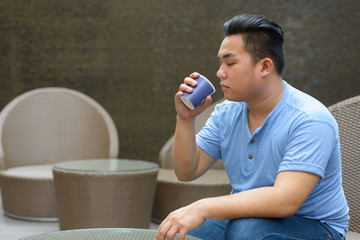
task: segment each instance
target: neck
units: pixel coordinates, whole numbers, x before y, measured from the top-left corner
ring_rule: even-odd
[[[270,84],[258,97],[253,100],[246,103],[247,105],[249,117],[251,116],[252,118],[260,120],[264,120],[277,105],[280,101],[283,95],[285,87],[280,77],[277,79]]]

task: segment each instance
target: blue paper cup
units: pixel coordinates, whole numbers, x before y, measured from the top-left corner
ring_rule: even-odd
[[[181,99],[186,106],[193,110],[202,103],[207,96],[212,94],[215,92],[215,88],[209,80],[205,77],[201,75],[199,75],[201,76],[195,79],[197,82],[197,86],[193,87],[191,86],[193,89],[192,93],[184,92],[182,97],[181,95]]]

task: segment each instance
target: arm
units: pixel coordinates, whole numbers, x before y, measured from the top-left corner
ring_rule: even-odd
[[[200,200],[190,205],[180,209],[170,214],[159,227],[158,233],[156,237],[157,240],[165,239],[166,236],[171,239],[178,231],[179,235],[179,239],[183,239],[189,230],[199,227],[207,218],[220,219],[232,219],[250,217],[277,218],[290,216],[295,214],[316,185],[320,177],[314,174],[303,172],[284,171],[279,173],[273,186],[271,187],[264,187],[250,190],[231,195],[212,198],[208,198]]]
[[[311,173],[290,171],[279,172],[273,187],[264,187],[250,190],[231,195],[208,199],[204,199],[203,204],[203,210],[202,210],[207,218],[224,219],[231,219],[251,217],[270,218],[278,218],[289,217],[295,214],[314,188],[321,177]]]
[[[184,181],[191,181],[199,177],[205,173],[213,164],[217,160],[207,154],[201,149],[197,146],[196,142],[195,133],[195,121],[192,120],[188,121],[179,118],[178,116],[174,142],[173,147],[173,154],[174,170],[179,180]]]
[[[197,73],[192,73],[189,78],[185,78],[184,83],[180,87],[178,92],[175,97],[175,105],[177,113],[177,121],[173,149],[173,154],[174,170],[179,180],[186,181],[190,181],[195,179],[204,174],[207,170],[216,160],[205,153],[200,149],[198,147],[196,143],[195,122],[196,117],[210,105],[212,101],[209,95],[202,104],[194,110],[191,110],[184,105],[180,98],[184,91],[191,92],[192,88],[187,85],[195,86],[197,82],[193,79],[200,75]]]

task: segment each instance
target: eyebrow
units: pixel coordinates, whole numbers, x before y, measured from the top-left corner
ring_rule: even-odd
[[[222,56],[223,57],[217,56],[218,59],[224,58],[223,59],[227,58],[234,57],[237,55],[233,53],[229,53]]]

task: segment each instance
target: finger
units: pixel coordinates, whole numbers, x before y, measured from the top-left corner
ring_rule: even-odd
[[[168,221],[168,217],[164,219],[159,226],[158,229],[162,229],[166,224]]]
[[[188,77],[184,79],[184,84],[187,85],[195,87],[197,85],[197,81],[192,78]]]
[[[156,234],[155,239],[158,240],[165,240],[168,233],[168,227],[161,227],[160,229],[160,226]]]
[[[166,240],[173,240],[178,232],[179,232],[179,230],[174,224],[171,229],[167,232],[166,236]]]
[[[156,234],[156,240],[165,240],[168,229],[165,227],[168,222],[168,218],[167,218],[159,225],[158,230]]]
[[[179,234],[178,235],[178,240],[184,240],[186,236],[187,232],[187,231],[180,230]]]
[[[170,240],[174,238],[176,234],[179,230],[178,229],[174,224],[169,221],[167,221],[163,226],[159,227],[158,231],[156,235],[156,240]]]
[[[196,110],[200,112],[204,111],[207,107],[211,105],[212,101],[212,99],[210,95],[208,96],[207,96],[203,102],[203,103],[200,104],[196,109]]]
[[[175,99],[179,101],[181,96],[183,96],[184,93],[182,91],[178,91],[175,95]]]
[[[194,79],[199,77],[201,75],[197,72],[193,72],[192,75],[191,73],[189,77]]]
[[[210,104],[211,106],[212,100],[212,99],[211,95],[210,95],[206,97],[203,103],[207,108]]]
[[[193,88],[188,85],[184,84],[181,84],[179,88],[179,91],[183,92],[187,92],[191,93],[193,90]]]

